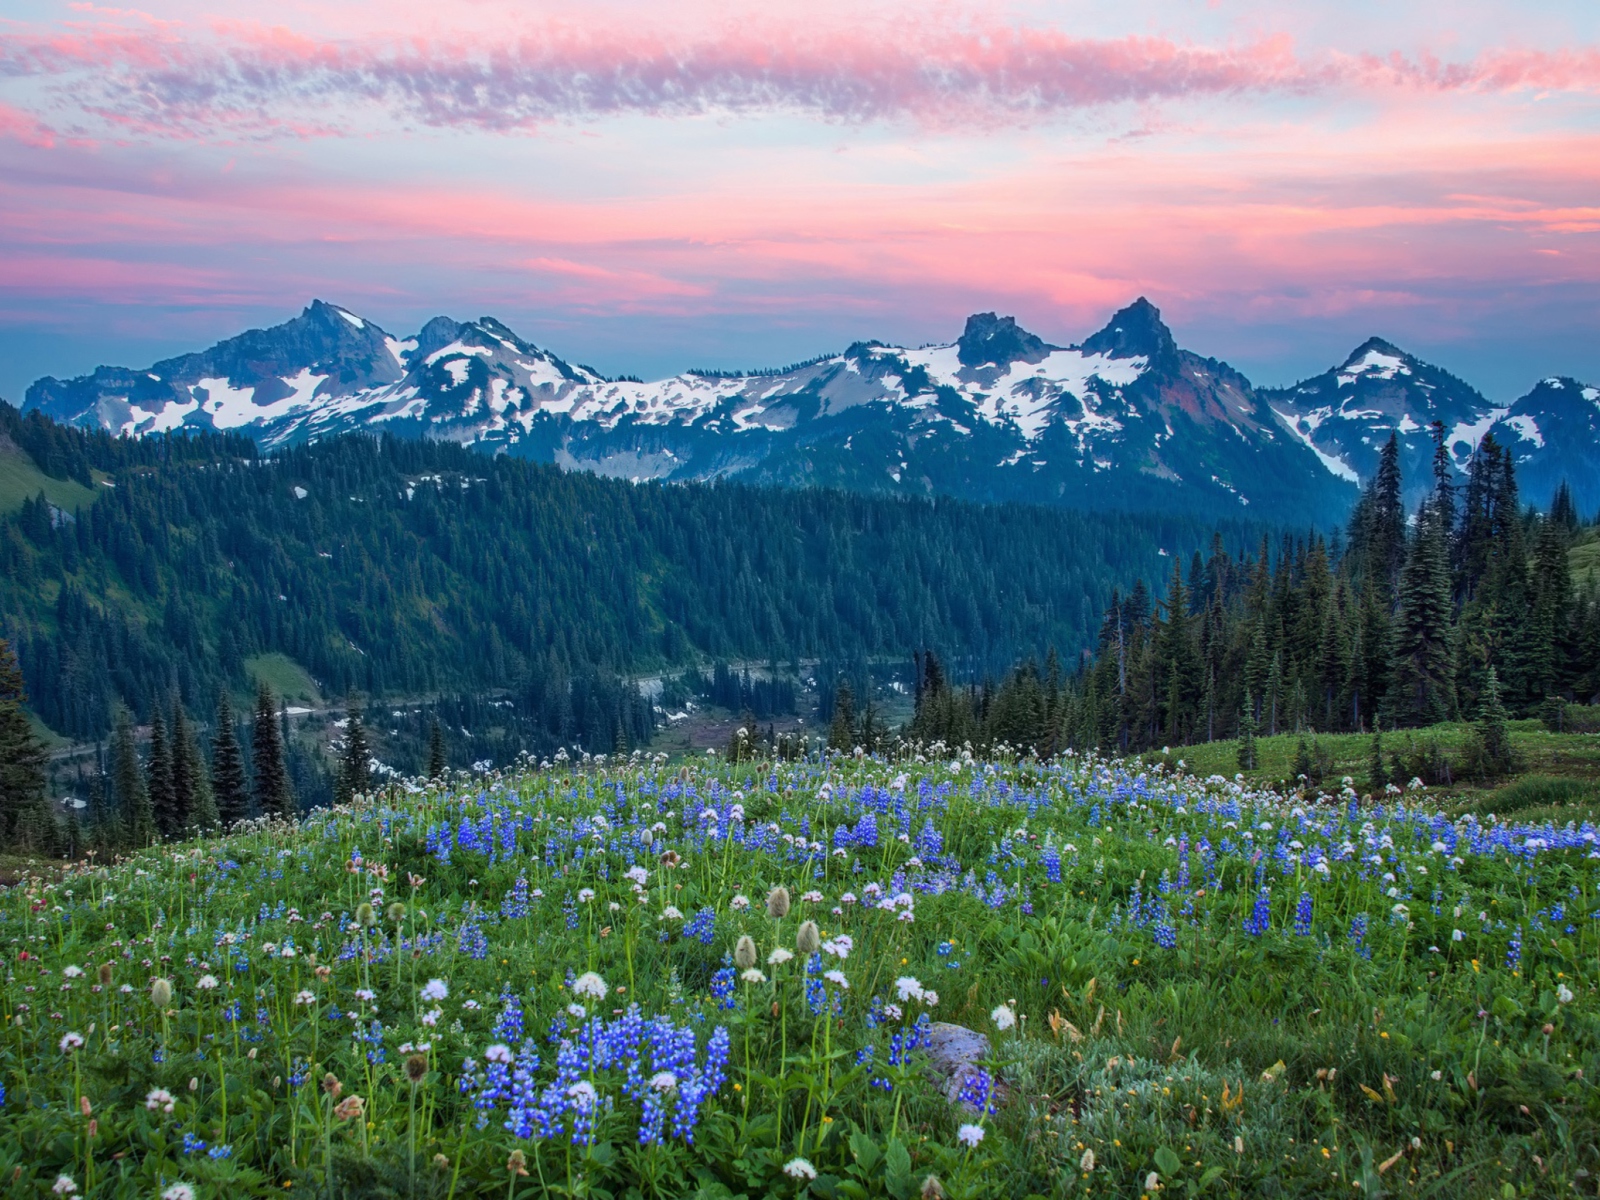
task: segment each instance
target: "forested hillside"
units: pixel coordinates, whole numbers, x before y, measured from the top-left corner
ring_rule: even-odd
[[[1283,536],[1239,557],[1219,535],[1208,554],[1173,563],[1157,595],[1141,582],[1107,606],[1093,665],[1075,675],[1024,665],[993,690],[951,687],[937,658],[919,660],[915,735],[955,743],[1004,741],[1050,753],[1067,747],[1129,751],[1239,737],[1241,766],[1250,767],[1252,738],[1283,732],[1344,732],[1417,727],[1506,711],[1515,716],[1560,710],[1557,701],[1593,702],[1600,690],[1600,601],[1593,568],[1573,570],[1596,544],[1597,529],[1582,521],[1564,484],[1541,515],[1520,496],[1511,454],[1490,435],[1473,456],[1464,486],[1453,486],[1441,437],[1430,490],[1414,515],[1404,511],[1397,445],[1391,438],[1343,536]],[[1421,773],[1448,775],[1442,760]]]
[[[32,709],[59,734],[102,737],[120,701],[140,719],[176,704],[209,715],[222,689],[248,690],[246,660],[281,654],[306,671],[327,698],[514,690],[566,731],[606,749],[619,713],[595,712],[581,729],[571,726],[571,682],[719,658],[856,660],[930,646],[978,674],[1054,646],[1069,654],[1090,646],[1114,587],[1184,558],[1211,533],[1187,518],[1079,513],[731,486],[635,484],[470,452],[449,444],[340,437],[262,460],[248,443],[207,433],[131,441],[80,432],[0,408],[0,432],[45,474],[93,485],[95,500],[70,512],[39,495],[0,520],[0,624],[20,657]],[[1255,532],[1242,524],[1226,531],[1233,544],[1253,542]]]

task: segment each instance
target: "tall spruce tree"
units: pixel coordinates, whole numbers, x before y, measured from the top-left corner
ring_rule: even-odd
[[[131,846],[142,848],[152,844],[158,832],[154,813],[137,753],[131,715],[125,707],[118,705],[114,719],[111,773],[122,822]]]
[[[341,804],[349,804],[354,796],[366,793],[369,787],[371,754],[362,719],[360,708],[353,702],[346,705],[345,746],[335,792],[335,802]]]
[[[448,764],[442,727],[435,716],[430,722],[428,763],[427,764],[427,777],[431,779],[440,779],[447,769]]]
[[[232,706],[227,691],[220,692],[212,744],[211,787],[219,820],[224,829],[249,816],[250,798],[243,755],[238,738]]]
[[[49,818],[45,773],[46,753],[43,745],[34,733],[23,706],[26,699],[22,672],[15,654],[6,640],[0,638],[0,832],[7,841],[20,840],[19,833],[43,828],[42,819]],[[39,834],[35,833],[28,841],[38,841]],[[34,850],[44,847],[30,844]]]
[[[1448,549],[1448,512],[1433,498],[1422,509],[1401,580],[1399,610],[1394,627],[1391,672],[1391,712],[1405,724],[1430,724],[1450,719],[1454,708],[1453,657],[1450,639],[1452,609]]]
[[[157,831],[163,839],[171,840],[179,836],[183,829],[183,815],[179,812],[174,777],[173,757],[166,727],[159,712],[152,714],[149,751],[146,767],[146,788],[155,817]]]
[[[293,795],[287,771],[274,698],[268,685],[263,681],[258,684],[251,735],[255,798],[257,810],[262,816],[287,817],[294,814]]]
[[[1243,772],[1256,770],[1258,764],[1256,738],[1257,727],[1252,696],[1247,687],[1239,721],[1240,730],[1237,748],[1237,763],[1239,771]]]
[[[1481,778],[1492,779],[1512,773],[1516,767],[1508,729],[1508,715],[1503,704],[1496,669],[1491,666],[1487,671],[1478,719],[1475,725],[1474,767]]]
[[[174,704],[172,727],[172,745],[174,790],[185,831],[212,831],[218,826],[218,815],[195,732],[180,704]]]
[[[853,749],[855,741],[853,692],[847,679],[841,679],[836,689],[833,714],[830,724],[827,743],[828,749],[843,752]]]

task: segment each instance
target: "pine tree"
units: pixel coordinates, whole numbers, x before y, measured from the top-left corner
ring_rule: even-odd
[[[1247,688],[1240,717],[1240,733],[1238,741],[1237,756],[1238,769],[1242,772],[1254,771],[1257,767],[1257,749],[1256,742],[1257,724],[1254,714],[1254,704],[1251,694]]]
[[[441,779],[448,767],[442,728],[436,716],[430,721],[429,750],[427,768],[427,777],[431,779]]]
[[[1306,737],[1302,732],[1298,739],[1296,753],[1291,768],[1291,783],[1300,783],[1305,784],[1314,782],[1315,766]]]
[[[370,775],[370,750],[365,733],[360,710],[353,702],[346,707],[345,748],[335,792],[335,803],[348,805],[356,795],[365,794],[369,787]]]
[[[282,817],[292,816],[294,809],[293,796],[285,764],[285,758],[273,695],[265,682],[259,682],[252,729],[252,760],[257,811],[265,816]]]
[[[833,715],[830,725],[827,744],[830,750],[845,752],[852,750],[854,746],[854,704],[853,693],[848,680],[841,679],[836,690]]]
[[[146,789],[155,818],[158,833],[163,839],[172,840],[178,837],[183,829],[182,815],[178,810],[174,780],[173,759],[165,725],[159,712],[152,714],[149,754],[146,766]]]
[[[243,755],[238,738],[230,699],[225,689],[220,694],[212,745],[211,788],[219,822],[224,829],[249,816],[250,799]]]
[[[43,828],[41,818],[50,818],[45,788],[46,750],[34,733],[23,706],[27,698],[22,673],[15,654],[6,640],[0,638],[0,833],[6,840],[19,839],[19,831]]]
[[[131,716],[127,709],[119,705],[116,712],[112,745],[112,776],[117,800],[129,841],[136,849],[150,846],[157,836],[156,821],[137,754]]]
[[[218,826],[218,814],[194,730],[180,705],[175,705],[173,713],[172,741],[174,790],[185,831],[212,831]]]
[[[1381,798],[1389,782],[1389,778],[1384,765],[1381,733],[1375,726],[1371,741],[1368,774],[1368,789],[1370,794],[1376,798]]]
[[[1475,726],[1475,764],[1478,774],[1484,778],[1497,778],[1511,773],[1516,769],[1508,728],[1506,710],[1502,702],[1499,682],[1496,670],[1491,666],[1487,672],[1478,720]]]
[[[1424,506],[1401,579],[1400,608],[1393,631],[1392,692],[1391,716],[1407,724],[1432,724],[1449,719],[1454,707],[1454,683],[1450,630],[1452,611],[1448,550],[1447,514],[1432,500]]]

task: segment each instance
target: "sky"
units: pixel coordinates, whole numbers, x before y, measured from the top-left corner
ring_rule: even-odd
[[[19,403],[30,380],[113,364],[138,366],[291,316],[321,297],[408,335],[431,315],[492,316],[572,361],[651,379],[689,367],[779,366],[871,337],[908,346],[955,339],[967,313],[997,310],[1059,345],[1079,341],[1139,294],[1158,305],[1184,347],[1230,361],[1259,383],[1279,385],[1326,370],[1376,333],[1508,400],[1551,373],[1600,383],[1600,6],[1589,0],[1544,3],[1176,0],[1004,4],[838,0],[779,3],[273,0],[119,6],[9,0],[0,19],[0,396]]]

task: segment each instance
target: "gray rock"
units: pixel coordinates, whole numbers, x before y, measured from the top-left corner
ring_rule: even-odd
[[[989,1041],[985,1034],[951,1023],[935,1022],[930,1025],[928,1042],[929,1076],[950,1104],[972,1111],[972,1107],[960,1101],[960,1093],[968,1078],[978,1073],[992,1052]]]

